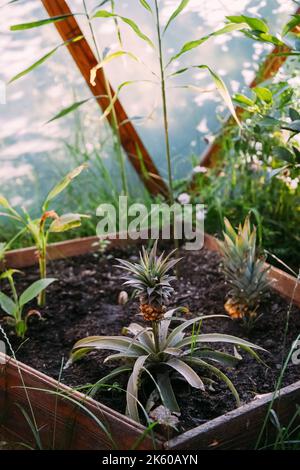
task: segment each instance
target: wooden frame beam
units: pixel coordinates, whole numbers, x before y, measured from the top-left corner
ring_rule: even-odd
[[[118,99],[115,104],[115,109],[118,121],[120,134],[122,145],[131,163],[146,187],[152,195],[162,194],[167,197],[169,192],[166,184],[160,175],[158,170],[131,121],[129,121],[128,117],[120,101]],[[67,47],[81,73],[94,96],[106,95],[104,75],[103,69],[99,70],[97,74],[96,86],[92,86],[90,82],[90,72],[92,68],[96,66],[98,62],[94,54],[85,37],[78,42],[70,43]],[[64,42],[79,36],[84,36],[74,16],[71,16],[62,21],[55,23],[56,28]],[[65,0],[41,0],[50,17],[73,14]],[[97,102],[104,111],[109,104],[108,98],[97,98]],[[111,125],[111,115],[107,118]],[[111,87],[112,97],[115,93]]]

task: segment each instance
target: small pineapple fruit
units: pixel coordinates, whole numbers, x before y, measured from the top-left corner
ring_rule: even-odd
[[[223,270],[226,278],[230,285],[229,298],[225,304],[225,309],[232,319],[240,319],[250,323],[254,321],[257,317],[257,311],[262,299],[270,285],[267,275],[268,269],[264,266],[265,258],[259,257],[257,252],[256,243],[257,231],[255,226],[251,230],[250,217],[247,216],[243,225],[239,225],[237,232],[226,218],[224,219],[225,229],[223,233],[225,239],[219,244],[224,257],[223,264]]]
[[[124,278],[127,282],[123,283],[135,289],[135,295],[140,299],[140,312],[146,322],[156,322],[161,320],[165,312],[170,297],[174,291],[171,285],[171,281],[175,280],[175,276],[168,274],[172,268],[176,265],[179,259],[170,259],[174,251],[165,257],[163,252],[160,256],[157,256],[157,240],[149,254],[143,246],[139,263],[133,263],[119,259],[120,267],[128,272]]]

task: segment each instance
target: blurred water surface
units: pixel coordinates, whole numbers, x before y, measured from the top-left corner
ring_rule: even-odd
[[[113,161],[108,125],[100,121],[100,112],[95,103],[91,102],[76,114],[46,125],[47,121],[60,110],[72,102],[89,96],[89,91],[67,51],[61,47],[58,52],[38,69],[7,87],[7,103],[0,105],[0,189],[11,197],[14,204],[26,204],[30,206],[44,194],[62,171],[75,165],[65,144],[83,143],[89,153],[95,148],[112,173],[117,174]],[[206,72],[195,71],[169,82],[168,97],[172,153],[176,177],[186,177],[191,170],[191,155],[200,155],[220,125],[220,120],[226,116],[226,111]],[[214,30],[223,24],[225,15],[237,14],[260,15],[268,20],[274,32],[278,31],[286,19],[295,9],[295,3],[290,0],[192,0],[184,12],[171,26],[164,38],[164,50],[166,59],[178,51],[186,41],[196,39]],[[22,32],[9,32],[10,25],[47,17],[40,0],[21,0],[1,8],[0,54],[0,80],[7,82],[11,77],[31,64],[61,42],[60,38],[53,25]],[[262,59],[271,47],[255,44],[236,33],[214,38],[172,64],[171,72],[182,66],[208,64],[222,76],[231,92],[237,92],[250,82]],[[159,89],[157,85],[142,81],[123,90],[120,98],[163,175],[166,176],[166,170]],[[135,36],[128,26],[121,25],[121,34],[125,49],[133,52],[141,58],[147,67],[128,58],[116,60],[107,66],[107,73],[114,87],[126,80],[153,80],[153,73],[158,73],[158,61],[153,50]],[[152,16],[135,0],[115,1],[117,13],[133,18],[144,32],[155,40],[155,29]],[[101,50],[107,52],[119,49],[113,20],[95,19],[94,26]],[[161,23],[165,24],[180,0],[161,0]],[[73,0],[68,2],[73,12],[83,12],[82,0]],[[88,27],[84,17],[78,17],[81,27],[90,40]],[[100,1],[88,0],[88,6],[91,11]],[[197,87],[192,91],[183,87],[191,83]],[[133,185],[138,188],[137,178],[132,174]],[[133,172],[128,165],[128,171]]]

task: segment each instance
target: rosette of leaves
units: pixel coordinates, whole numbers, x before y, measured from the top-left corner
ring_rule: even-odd
[[[251,228],[250,219],[249,214],[245,220],[244,224],[240,224],[236,231],[227,219],[224,220],[225,228],[223,233],[224,239],[219,245],[224,256],[223,265],[223,270],[226,278],[230,285],[229,298],[225,304],[225,309],[232,319],[241,319],[249,328],[258,319],[257,314],[261,301],[270,287],[271,282],[268,278],[268,273],[269,269],[265,264],[265,258],[260,256],[256,246],[257,232],[256,227]]]
[[[242,339],[229,335],[215,333],[205,334],[200,334],[200,327],[204,320],[214,317],[229,317],[217,315],[200,316],[189,320],[175,318],[181,323],[173,329],[170,328],[177,312],[187,313],[187,309],[183,307],[162,311],[170,296],[174,291],[170,284],[172,277],[168,273],[178,261],[170,258],[173,252],[168,256],[161,255],[157,257],[157,243],[148,254],[144,248],[140,256],[140,263],[130,263],[122,261],[122,266],[128,273],[126,283],[135,289],[141,301],[141,311],[143,319],[147,322],[151,320],[151,327],[146,326],[135,323],[130,324],[126,331],[132,337],[124,336],[94,336],[85,338],[79,341],[74,345],[68,365],[94,350],[110,350],[116,352],[107,357],[104,362],[113,361],[120,361],[121,365],[111,372],[108,376],[101,378],[94,387],[93,392],[122,373],[130,373],[126,394],[128,415],[134,420],[139,421],[139,391],[144,379],[151,379],[155,387],[151,395],[156,391],[163,406],[176,414],[180,411],[176,396],[176,390],[173,384],[175,379],[181,377],[192,387],[201,391],[205,391],[205,384],[211,383],[211,374],[226,383],[239,405],[239,396],[233,384],[227,376],[219,367],[234,367],[241,359],[240,355],[221,352],[213,348],[214,343],[221,343],[230,344],[245,350],[257,358],[256,354],[252,349],[263,349]],[[151,316],[144,309],[145,302],[152,307]],[[200,326],[195,328],[200,321]],[[192,333],[187,332],[192,328]]]

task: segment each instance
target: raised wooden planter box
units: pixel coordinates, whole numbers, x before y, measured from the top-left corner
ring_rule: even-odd
[[[167,441],[160,436],[147,433],[145,428],[121,414],[41,373],[36,370],[0,353],[0,382],[0,414],[2,430],[17,440],[34,445],[35,441],[29,427],[22,413],[21,407],[30,415],[28,400],[29,396],[44,448],[77,449],[89,449],[98,450],[115,448],[122,450],[137,448],[142,449],[179,449],[183,450],[216,449],[246,449],[254,446],[273,395],[267,394],[241,407],[171,439]],[[295,413],[300,400],[300,381],[280,390],[274,404],[281,423],[286,423]],[[99,239],[92,237],[88,237],[51,245],[48,252],[49,259],[56,259],[84,254],[96,249],[92,246]],[[275,280],[273,289],[300,306],[300,287],[295,278],[280,270],[272,267],[269,275]],[[36,260],[34,247],[8,252],[6,258],[7,267],[21,268],[35,264]],[[205,235],[205,248],[216,252],[219,246],[213,237]],[[122,239],[112,240],[112,246],[127,245],[134,242]],[[100,421],[112,437],[114,443],[99,424]],[[69,399],[53,394],[57,391],[66,395]],[[98,419],[98,424],[94,417]]]

